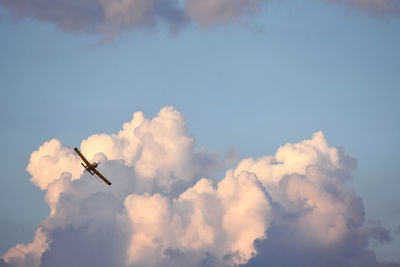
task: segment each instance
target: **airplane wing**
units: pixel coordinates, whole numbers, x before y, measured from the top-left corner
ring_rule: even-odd
[[[85,158],[81,152],[75,147],[74,148],[75,152],[79,155],[80,158],[84,161],[86,165],[90,165],[89,161]]]
[[[111,185],[111,182],[106,179],[100,172],[95,169],[93,169],[93,172],[106,183],[109,185]]]

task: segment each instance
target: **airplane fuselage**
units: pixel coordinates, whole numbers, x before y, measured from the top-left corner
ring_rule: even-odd
[[[97,176],[106,183],[106,184],[111,185],[111,182],[106,178],[96,169],[100,163],[101,162],[96,162],[90,163],[82,154],[78,149],[79,148],[74,147],[75,152],[77,153],[80,158],[85,162],[80,164],[85,168],[85,173],[86,171],[88,172],[92,175],[96,175]]]
[[[94,174],[93,170],[97,168],[98,164],[98,163],[95,162],[87,165],[86,165],[82,163],[81,164],[85,169],[87,171],[92,175],[94,175]]]

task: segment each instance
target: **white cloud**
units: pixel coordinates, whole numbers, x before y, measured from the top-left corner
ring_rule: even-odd
[[[205,251],[213,255],[220,261],[230,265],[246,263],[256,252],[253,243],[255,239],[263,238],[268,225],[269,203],[265,194],[258,183],[254,175],[243,173],[236,178],[230,171],[214,190],[211,180],[202,179],[192,187],[171,202],[167,198],[160,195],[130,195],[125,200],[125,206],[132,224],[133,234],[128,251],[128,263],[143,265],[159,265],[166,257],[165,252],[169,249],[178,250],[183,253],[198,254],[197,257],[201,257],[201,252]]]
[[[69,172],[72,176],[73,180],[79,178],[82,171],[81,165],[79,164],[79,160],[74,154],[72,150],[64,147],[60,141],[56,139],[46,142],[36,151],[31,154],[30,161],[27,167],[27,171],[32,175],[31,181],[43,190],[46,189],[49,184],[56,180],[65,172]]]
[[[232,161],[194,147],[194,138],[187,133],[184,116],[172,107],[162,108],[156,117],[149,119],[140,112],[135,113],[131,121],[124,124],[118,134],[101,134],[91,136],[81,142],[82,152],[91,160],[101,160],[100,171],[113,182],[112,186],[108,186],[86,173],[82,174],[79,158],[55,139],[45,143],[38,150],[33,152],[27,169],[32,175],[32,182],[46,191],[46,201],[51,209],[51,214],[39,226],[32,243],[26,245],[20,244],[9,250],[2,258],[5,263],[16,266],[161,266],[234,266],[239,264],[251,266],[262,266],[268,263],[274,266],[298,264],[312,266],[382,266],[368,247],[368,242],[373,239],[383,243],[391,241],[390,233],[378,222],[365,222],[365,212],[360,198],[346,184],[356,166],[356,160],[347,155],[342,148],[330,147],[322,132],[315,133],[311,139],[280,147],[275,155],[241,160],[235,168],[227,170],[224,178],[218,180],[214,174],[227,167]],[[312,255],[314,262],[308,262]]]
[[[42,255],[48,248],[48,242],[46,236],[41,227],[36,230],[32,243],[26,244],[18,244],[12,248],[5,254],[3,256],[4,261],[9,263],[13,266],[19,267],[30,266],[39,266],[41,259]]]
[[[318,165],[326,169],[335,169],[340,168],[339,155],[337,149],[329,146],[322,132],[319,131],[313,134],[312,139],[302,141],[298,143],[294,144],[287,143],[279,148],[275,156],[268,156],[257,159],[248,158],[241,161],[235,171],[235,173],[239,173],[244,170],[250,171],[256,174],[265,186],[278,183],[284,175],[295,173],[302,175],[306,173],[306,167],[310,165]]]

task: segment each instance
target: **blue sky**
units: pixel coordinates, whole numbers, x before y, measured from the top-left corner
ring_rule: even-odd
[[[29,182],[30,175],[25,171],[31,152],[52,138],[57,138],[71,148],[93,133],[114,133],[139,109],[152,118],[163,106],[175,106],[186,118],[189,131],[196,139],[196,145],[222,152],[234,147],[241,158],[274,154],[280,145],[309,138],[315,131],[322,130],[331,145],[344,147],[347,153],[359,160],[352,185],[363,200],[368,218],[381,220],[384,226],[393,231],[400,224],[399,165],[400,109],[400,20],[398,16],[375,16],[339,5],[327,5],[319,1],[302,1],[273,1],[252,17],[227,25],[205,28],[192,23],[176,35],[171,35],[162,23],[149,30],[134,29],[121,32],[110,43],[98,44],[102,36],[75,32],[64,32],[52,24],[40,22],[32,18],[13,19],[12,12],[0,4],[0,93],[1,153],[0,225],[0,249],[1,255],[17,243],[30,241],[37,225],[48,215],[48,208],[43,199],[44,193]],[[400,236],[393,234],[394,239],[391,245],[374,248],[380,259],[398,259],[400,248]]]

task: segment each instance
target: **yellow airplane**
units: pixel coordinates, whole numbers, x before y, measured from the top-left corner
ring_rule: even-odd
[[[106,179],[100,172],[96,170],[97,166],[101,163],[99,162],[100,163],[93,162],[95,163],[90,163],[76,147],[74,149],[75,151],[84,162],[86,164],[81,163],[84,168],[85,168],[85,172],[87,171],[92,175],[96,174],[96,175],[109,185],[111,185],[111,182]]]

